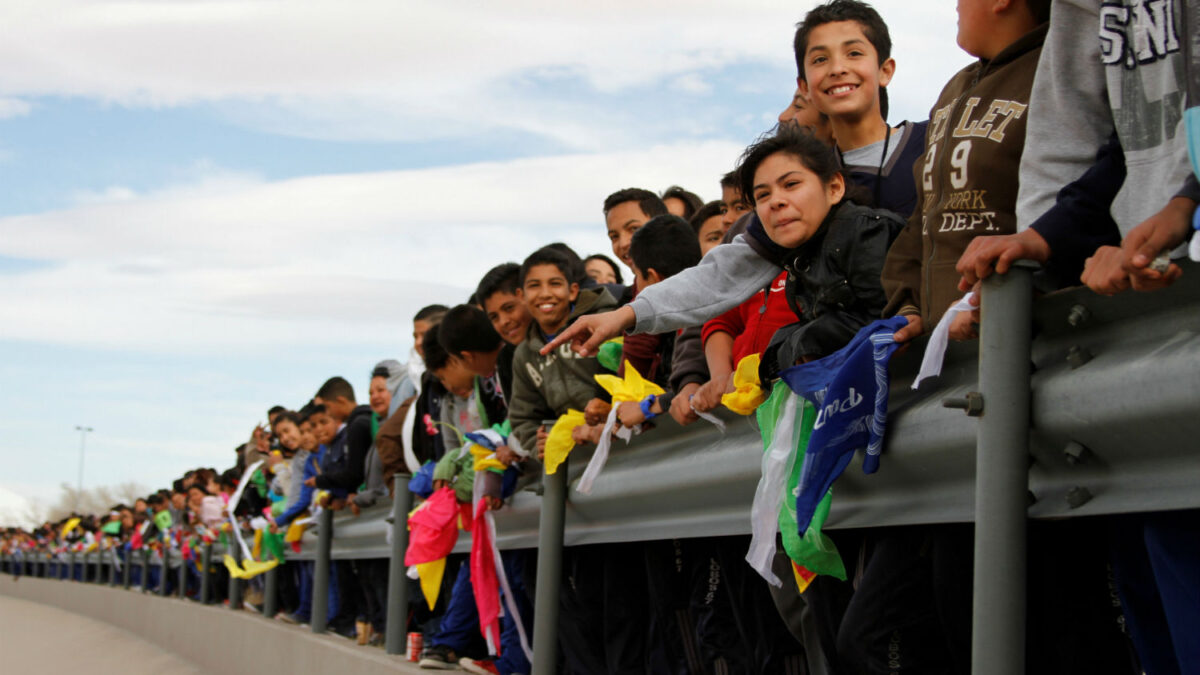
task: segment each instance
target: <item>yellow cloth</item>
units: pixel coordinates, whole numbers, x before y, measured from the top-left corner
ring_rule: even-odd
[[[432,612],[436,604],[446,564],[446,558],[436,560],[416,565],[422,591]]]
[[[584,413],[570,408],[567,413],[561,416],[551,429],[545,444],[544,461],[545,469],[547,474],[554,474],[559,466],[566,458],[574,447],[575,443],[572,437],[572,432],[575,428],[586,424]]]
[[[734,374],[734,381],[735,391],[723,395],[721,401],[727,408],[741,415],[750,415],[766,400],[767,394],[760,385],[758,375],[760,360],[760,354],[754,353],[743,358],[739,363]]]
[[[507,467],[496,458],[495,452],[483,446],[472,442],[469,446],[469,451],[474,457],[474,470],[478,472],[490,469],[496,469],[503,472]]]
[[[224,557],[224,564],[231,576],[240,579],[249,579],[277,566],[279,560],[273,560],[266,562],[261,562],[253,560],[245,561],[242,567],[239,567],[237,561],[230,555],[226,554]]]
[[[263,536],[263,529],[259,529],[254,531],[254,543],[252,549],[252,557],[256,560],[261,559],[261,551]]]
[[[629,362],[625,360],[624,378],[607,374],[598,374],[594,375],[595,380],[612,396],[612,401],[614,405],[619,402],[640,402],[650,395],[661,395],[666,392],[655,383],[644,379],[638,371]]]
[[[77,527],[80,524],[81,520],[79,517],[69,519],[64,525],[61,534],[64,537]]]
[[[306,524],[298,524],[294,522],[289,525],[289,527],[285,534],[284,541],[287,543],[292,543],[301,541],[304,532],[307,526]]]

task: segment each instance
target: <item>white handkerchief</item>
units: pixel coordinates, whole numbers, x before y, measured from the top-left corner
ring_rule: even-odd
[[[973,309],[969,302],[974,295],[973,291],[968,293],[951,307],[944,315],[935,328],[931,335],[924,354],[920,369],[912,384],[912,389],[917,389],[921,381],[927,378],[939,375],[943,364],[945,351],[948,343],[948,333],[952,322],[959,313]]]

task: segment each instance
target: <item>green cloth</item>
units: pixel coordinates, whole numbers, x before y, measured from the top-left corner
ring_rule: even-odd
[[[262,554],[265,562],[267,554],[271,555],[282,564],[285,560],[284,545],[284,535],[281,533],[273,533],[264,531],[262,541]]]
[[[255,471],[250,480],[260,497],[266,497],[268,490],[267,481],[261,467]]]
[[[107,523],[101,528],[101,531],[110,535],[120,535],[121,523],[115,520]]]
[[[157,512],[154,516],[154,522],[156,527],[160,533],[166,533],[173,524],[173,520],[169,511],[165,509],[163,511]]]
[[[847,578],[844,564],[834,542],[820,530],[828,515],[832,497],[832,488],[828,491],[818,505],[809,527],[801,538],[798,529],[795,504],[805,451],[816,419],[816,410],[809,401],[801,400],[803,410],[798,428],[794,433],[796,456],[793,461],[779,515],[779,525],[785,551],[791,560],[817,574],[832,576],[842,580]],[[756,415],[762,437],[764,449],[769,447],[774,433],[776,422],[789,396],[798,396],[782,381],[777,381],[769,398],[757,408]]]

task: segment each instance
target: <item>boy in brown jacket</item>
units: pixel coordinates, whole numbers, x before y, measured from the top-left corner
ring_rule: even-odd
[[[1015,233],[1019,165],[1024,143],[1029,97],[1049,18],[1049,0],[1018,0],[1005,4],[966,0],[959,3],[959,46],[980,59],[959,72],[946,85],[932,109],[924,156],[913,168],[919,204],[888,253],[881,280],[889,301],[884,316],[903,315],[909,318],[909,327],[896,333],[897,342],[929,332],[959,295],[955,264],[974,236]],[[974,336],[969,312],[959,315],[951,335],[962,340]]]

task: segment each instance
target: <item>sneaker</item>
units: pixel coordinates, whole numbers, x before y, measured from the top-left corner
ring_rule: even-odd
[[[465,671],[479,675],[499,675],[499,672],[493,661],[489,659],[483,659],[475,660],[464,656],[458,663],[461,668]]]
[[[281,612],[275,616],[276,619],[286,623],[294,625],[303,623],[303,621],[294,614],[289,614],[285,612]]]
[[[458,658],[453,649],[447,646],[441,645],[431,645],[423,650],[419,664],[420,668],[448,670],[457,669]]]

